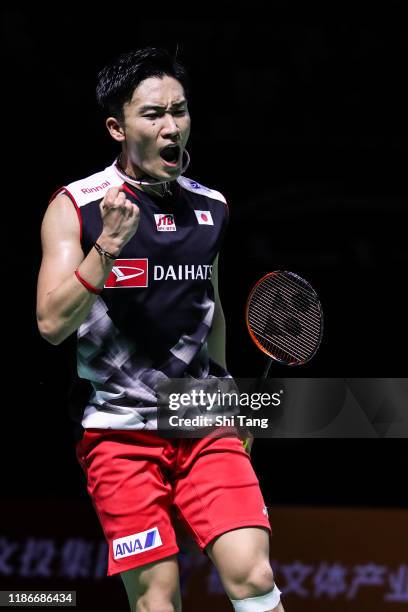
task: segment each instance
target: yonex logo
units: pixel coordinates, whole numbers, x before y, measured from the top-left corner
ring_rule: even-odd
[[[156,223],[156,227],[157,231],[176,231],[176,226],[174,220],[174,214],[154,214],[155,219]]]
[[[288,335],[296,338],[300,336],[304,331],[300,318],[285,313],[296,311],[293,314],[305,315],[311,307],[311,301],[300,291],[296,292],[291,295],[286,294],[284,295],[281,291],[277,290],[271,302],[272,308],[272,313],[267,320],[264,329],[265,336],[284,336]]]
[[[112,547],[113,555],[114,559],[119,559],[142,553],[155,548],[162,546],[162,540],[158,528],[154,526],[154,528],[141,532],[113,540]]]
[[[136,287],[148,287],[148,258],[145,259],[124,259],[116,260],[116,264],[113,268],[105,283],[105,288]]]
[[[202,185],[195,181],[190,180],[189,182],[190,186],[194,189],[203,189],[207,191],[211,191],[210,189]]]

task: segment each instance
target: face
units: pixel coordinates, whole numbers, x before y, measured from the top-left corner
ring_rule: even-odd
[[[167,75],[160,78],[149,78],[141,82],[134,92],[131,101],[124,105],[124,121],[122,125],[123,142],[126,154],[131,163],[133,168],[160,180],[173,180],[180,175],[184,150],[190,133],[190,120],[183,86],[175,79]]]

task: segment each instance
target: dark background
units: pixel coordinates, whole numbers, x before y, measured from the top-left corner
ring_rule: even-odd
[[[224,193],[230,205],[231,222],[220,263],[221,294],[228,324],[228,361],[231,374],[243,377],[258,376],[265,361],[250,340],[243,321],[247,291],[262,274],[277,269],[289,269],[305,277],[319,293],[325,313],[325,333],[321,349],[312,362],[297,371],[296,376],[365,377],[403,377],[406,373],[406,330],[407,200],[406,170],[408,133],[406,73],[408,44],[402,2],[386,2],[380,10],[358,4],[348,11],[332,4],[330,14],[307,12],[286,2],[274,2],[270,14],[254,6],[252,14],[233,3],[224,4],[225,15],[207,13],[192,19],[179,5],[165,15],[157,6],[154,14],[123,6],[104,11],[68,8],[9,10],[2,14],[3,67],[2,76],[4,177],[2,185],[3,261],[11,259],[3,274],[4,297],[2,443],[3,499],[8,500],[87,500],[84,479],[74,456],[74,437],[65,399],[75,364],[74,337],[57,347],[49,345],[38,334],[35,317],[35,289],[41,259],[40,226],[49,198],[57,188],[110,165],[117,152],[97,111],[94,95],[96,71],[119,52],[150,45],[176,49],[189,70],[192,84],[192,133],[189,148],[193,161],[186,175]],[[253,452],[254,465],[269,504],[404,506],[407,502],[403,474],[408,472],[408,454],[403,440],[256,440]],[[275,366],[276,376],[288,375],[281,366]]]

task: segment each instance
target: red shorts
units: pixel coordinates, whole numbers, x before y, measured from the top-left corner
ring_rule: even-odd
[[[108,576],[173,555],[179,551],[171,518],[172,509],[188,529],[202,551],[217,536],[232,529],[255,526],[271,529],[265,504],[249,457],[237,436],[181,439],[165,439],[151,432],[87,429],[75,452],[87,478],[87,487],[109,546]]]

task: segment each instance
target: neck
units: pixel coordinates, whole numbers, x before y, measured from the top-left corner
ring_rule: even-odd
[[[152,178],[147,175],[143,175],[140,169],[135,169],[125,153],[122,152],[118,159],[117,164],[122,172],[131,179],[138,181],[142,180],[146,183]],[[155,195],[162,197],[167,193],[171,193],[170,187],[170,183],[166,181],[166,182],[151,185],[132,183],[132,185],[148,194]]]

